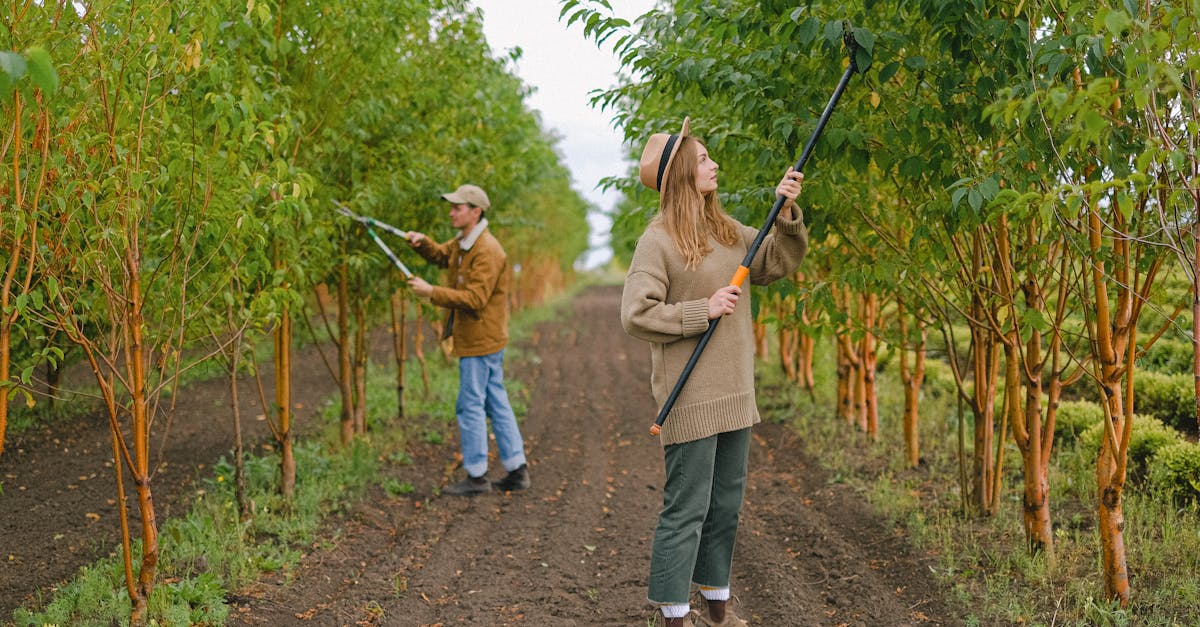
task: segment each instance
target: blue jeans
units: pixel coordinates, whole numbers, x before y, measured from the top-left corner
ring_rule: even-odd
[[[504,349],[489,355],[459,358],[460,385],[456,407],[464,468],[471,477],[481,477],[488,472],[488,432],[487,421],[490,416],[502,466],[509,472],[526,463],[523,441],[503,381],[503,361]]]

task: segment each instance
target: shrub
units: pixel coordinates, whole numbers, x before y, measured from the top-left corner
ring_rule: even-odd
[[[1055,442],[1057,446],[1063,446],[1077,441],[1083,432],[1101,423],[1104,418],[1103,408],[1099,404],[1088,401],[1061,401],[1057,407],[1055,422]]]
[[[1135,405],[1139,413],[1150,414],[1161,419],[1164,423],[1184,431],[1194,430],[1196,423],[1196,409],[1193,377],[1191,373],[1176,375],[1147,371],[1138,371],[1134,379],[1135,393]]]
[[[1165,374],[1180,374],[1191,375],[1193,368],[1193,347],[1191,343],[1160,338],[1150,348],[1147,352],[1138,359],[1136,364],[1138,368]]]
[[[1161,448],[1155,453],[1149,475],[1149,479],[1152,486],[1173,498],[1186,501],[1200,501],[1200,444],[1186,441],[1181,441]]]
[[[1145,477],[1149,462],[1157,451],[1173,444],[1183,441],[1180,433],[1153,416],[1135,415],[1132,432],[1132,440],[1129,446],[1129,475],[1134,478]],[[1104,424],[1101,422],[1085,430],[1078,439],[1081,445],[1098,450],[1104,433]]]
[[[956,389],[954,376],[949,364],[939,359],[926,359],[925,366],[925,374],[923,382],[923,390],[935,398],[948,394],[953,395]]]
[[[1189,374],[1166,374],[1144,370],[1137,370],[1134,381],[1134,393],[1136,411],[1140,414],[1149,414],[1182,431],[1195,432],[1197,424],[1193,376]],[[1100,395],[1096,385],[1086,384],[1078,387],[1078,391],[1082,399],[1099,402]]]

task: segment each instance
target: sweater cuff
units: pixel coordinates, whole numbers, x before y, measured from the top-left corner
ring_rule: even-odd
[[[682,328],[684,337],[688,337],[701,334],[705,332],[709,326],[708,313],[708,304],[707,299],[701,299],[682,302]]]
[[[780,215],[776,217],[775,224],[776,228],[782,233],[788,235],[798,235],[806,232],[802,210],[798,206],[793,210],[797,214],[795,219],[791,220],[787,220]]]

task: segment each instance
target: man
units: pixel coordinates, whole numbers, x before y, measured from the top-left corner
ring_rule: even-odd
[[[508,297],[510,274],[506,254],[498,240],[489,232],[485,213],[491,207],[487,195],[480,187],[467,184],[440,196],[451,204],[449,213],[451,224],[460,231],[449,241],[439,245],[420,232],[409,232],[408,240],[412,247],[427,260],[449,270],[447,286],[434,286],[419,277],[409,278],[409,285],[418,296],[429,298],[433,304],[447,309],[443,338],[452,337],[454,354],[459,357],[460,385],[456,408],[464,467],[468,478],[443,488],[442,493],[457,496],[472,496],[496,489],[508,491],[526,489],[531,486],[521,435],[503,383],[503,355],[508,339]],[[488,420],[490,416],[501,462],[508,474],[502,479],[490,484],[486,478],[488,467]]]

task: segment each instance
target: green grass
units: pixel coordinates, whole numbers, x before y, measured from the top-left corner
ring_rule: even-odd
[[[861,488],[881,516],[905,527],[918,549],[935,557],[933,571],[967,625],[1096,626],[1182,627],[1200,624],[1200,508],[1195,503],[1182,507],[1148,489],[1144,482],[1131,481],[1124,495],[1125,539],[1133,596],[1127,609],[1103,601],[1100,544],[1096,523],[1095,451],[1069,442],[1051,457],[1051,513],[1056,531],[1054,555],[1028,555],[1021,525],[1021,472],[1019,452],[1011,441],[1005,445],[1004,485],[999,514],[989,518],[963,516],[960,506],[957,447],[957,404],[952,390],[926,387],[920,409],[921,469],[908,469],[903,458],[900,420],[903,396],[895,370],[886,369],[878,375],[880,426],[878,443],[868,443],[862,434],[836,417],[833,395],[837,385],[830,351],[818,357],[814,396],[787,383],[775,362],[759,367],[759,404],[775,409],[764,411],[764,419],[790,423],[801,435],[808,452],[820,461],[829,476]],[[969,431],[973,428],[970,416],[963,422]]]

